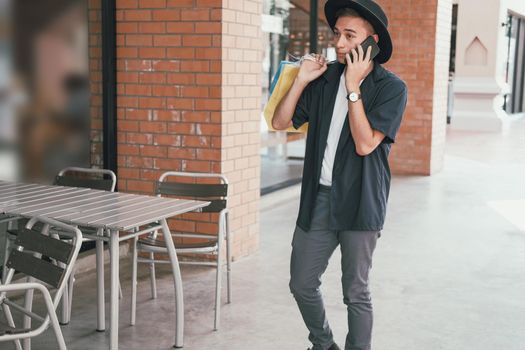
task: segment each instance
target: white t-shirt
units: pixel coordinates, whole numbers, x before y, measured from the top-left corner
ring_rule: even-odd
[[[320,184],[327,186],[331,186],[332,182],[332,175],[333,165],[343,125],[348,114],[348,102],[346,98],[347,93],[344,71],[340,78],[340,82],[336,98],[327,140],[327,144],[325,150],[322,165],[320,180]]]

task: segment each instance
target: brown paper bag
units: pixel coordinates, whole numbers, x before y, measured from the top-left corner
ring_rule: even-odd
[[[273,80],[272,84],[274,87],[269,99],[264,109],[263,113],[269,130],[276,131],[272,126],[272,119],[276,108],[278,104],[288,91],[293,83],[295,78],[297,75],[300,67],[296,64],[285,61],[281,61],[281,66]],[[296,129],[292,126],[282,131],[299,133],[303,133],[307,132],[308,125],[305,123],[298,129]]]

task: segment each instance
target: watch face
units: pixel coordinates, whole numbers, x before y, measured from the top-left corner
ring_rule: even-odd
[[[349,100],[353,102],[356,102],[358,99],[359,98],[357,93],[353,92],[349,94]]]

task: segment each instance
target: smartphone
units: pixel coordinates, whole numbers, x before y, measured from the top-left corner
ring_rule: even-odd
[[[373,37],[374,36],[369,36],[360,44],[363,49],[363,51],[366,55],[367,48],[371,46],[372,48],[371,54],[370,56],[372,61],[378,54],[379,54],[380,50]],[[351,58],[352,60],[352,55]]]

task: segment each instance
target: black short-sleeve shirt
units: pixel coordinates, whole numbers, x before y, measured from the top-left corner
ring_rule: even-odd
[[[407,86],[402,80],[375,61],[373,70],[363,81],[360,88],[365,113],[372,128],[384,134],[386,139],[369,155],[361,156],[357,154],[355,144],[350,131],[348,117],[343,126],[335,157],[332,178],[330,221],[331,229],[338,230],[382,230],[386,213],[386,206],[389,193],[391,176],[388,160],[391,146],[399,129],[407,100]],[[307,231],[310,227],[312,210],[318,190],[322,163],[340,78],[345,66],[339,63],[330,64],[325,73],[306,87],[297,104],[292,121],[295,128],[299,128],[305,121],[309,123],[306,145],[305,158],[302,182],[301,199],[297,225]]]

